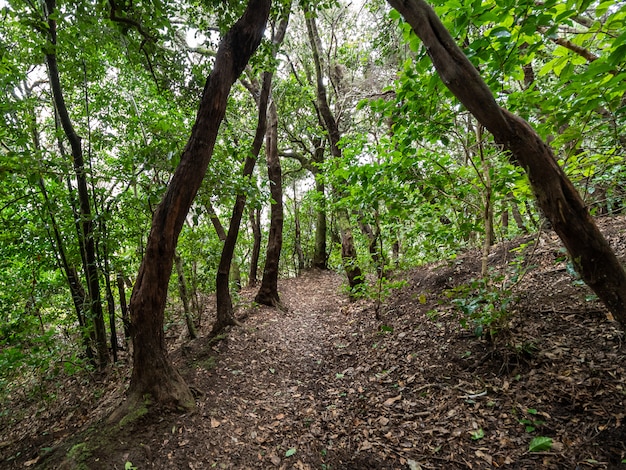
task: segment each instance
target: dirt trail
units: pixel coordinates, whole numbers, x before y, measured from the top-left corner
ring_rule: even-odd
[[[171,358],[197,395],[197,411],[183,415],[151,413],[119,431],[100,433],[103,421],[120,400],[130,375],[130,364],[120,365],[99,381],[69,378],[62,387],[48,389],[58,397],[47,403],[25,397],[12,405],[11,413],[0,415],[0,468],[174,469],[381,470],[514,468],[519,469],[621,468],[626,457],[626,391],[626,337],[586,287],[572,277],[555,234],[546,233],[535,242],[530,238],[496,246],[489,260],[494,270],[508,276],[507,262],[520,254],[509,249],[525,243],[529,270],[511,293],[499,293],[508,299],[509,321],[494,341],[472,335],[473,328],[463,329],[450,297],[464,295],[452,288],[465,285],[480,272],[480,254],[468,252],[453,260],[398,273],[408,284],[390,295],[380,310],[382,320],[376,320],[371,302],[349,303],[341,289],[342,277],[332,272],[310,272],[299,278],[279,281],[279,290],[287,311],[252,306],[253,290],[242,292],[237,314],[244,322],[210,343],[205,336],[188,343],[177,343],[178,331],[171,330]],[[602,220],[604,231],[622,259],[626,259],[626,217]],[[549,450],[531,448],[537,437],[550,442]],[[210,315],[200,333],[211,328]]]
[[[286,312],[263,307],[252,307],[243,327],[231,329],[227,338],[215,343],[209,351],[203,350],[203,338],[188,347],[185,356],[194,358],[195,367],[185,371],[185,377],[200,393],[197,412],[180,418],[174,426],[169,424],[153,434],[147,453],[144,448],[131,450],[125,458],[129,461],[152,465],[156,468],[268,468],[323,468],[328,443],[321,440],[327,433],[324,424],[330,413],[325,408],[327,389],[338,372],[334,364],[335,348],[351,328],[340,311],[347,301],[340,291],[341,278],[333,273],[312,272],[297,281],[288,280],[281,283],[280,289]]]

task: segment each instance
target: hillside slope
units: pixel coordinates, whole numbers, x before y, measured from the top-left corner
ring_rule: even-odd
[[[123,397],[123,383],[130,376],[129,365],[123,363],[105,377],[75,378],[47,388],[56,398],[41,404],[41,397],[16,397],[0,419],[0,468],[60,468],[123,469],[128,466],[159,469],[252,468],[302,469],[555,468],[616,468],[626,456],[626,429],[624,421],[625,336],[584,286],[574,280],[555,234],[548,233],[496,246],[490,258],[493,281],[490,288],[470,297],[468,283],[479,276],[480,260],[478,253],[460,253],[457,259],[394,274],[397,280],[406,279],[406,286],[393,291],[383,302],[377,320],[374,300],[349,303],[341,290],[342,277],[330,272],[313,272],[279,283],[287,312],[254,306],[247,300],[254,292],[243,292],[238,313],[244,324],[209,342],[206,337],[182,345],[172,333],[172,357],[197,394],[197,411],[184,415],[151,413],[120,429],[106,429],[102,421]],[[502,299],[509,300],[499,334],[476,337],[473,323],[462,329],[457,306],[479,309]],[[618,217],[598,221],[622,259],[626,253],[626,218]],[[528,451],[534,438],[551,438],[551,447],[535,452]],[[498,288],[504,280],[519,279],[509,292]],[[509,263],[524,252],[515,269]]]

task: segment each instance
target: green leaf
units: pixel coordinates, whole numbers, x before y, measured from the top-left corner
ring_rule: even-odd
[[[542,436],[537,437],[533,438],[529,445],[529,452],[538,452],[547,451],[551,449],[553,442],[551,438]]]
[[[481,428],[479,428],[479,429],[471,433],[471,439],[474,440],[478,440],[484,438],[485,434],[483,429]]]
[[[290,457],[297,453],[297,449],[295,448],[289,448],[285,453],[285,457]]]

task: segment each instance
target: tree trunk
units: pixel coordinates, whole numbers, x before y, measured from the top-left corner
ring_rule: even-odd
[[[307,29],[316,71],[316,88],[318,108],[328,135],[332,158],[341,159],[342,154],[339,144],[341,136],[338,125],[328,103],[327,93],[322,73],[321,60],[322,46],[316,24],[314,15],[304,7]],[[345,209],[340,209],[337,215],[340,228],[342,249],[342,258],[351,291],[364,282],[362,274],[357,262],[357,255],[352,234],[349,216]]]
[[[47,49],[46,61],[55,108],[65,134],[70,144],[76,178],[78,187],[80,214],[80,235],[84,244],[85,275],[87,280],[89,299],[89,310],[95,333],[98,366],[103,369],[109,360],[99,283],[99,277],[96,259],[95,245],[93,233],[93,225],[81,139],[76,132],[72,124],[64,99],[59,75],[56,52],[57,39],[56,30],[56,0],[46,0],[46,15],[48,26],[48,39],[53,47]]]
[[[368,238],[368,250],[376,271],[378,278],[382,278],[384,273],[384,263],[381,257],[382,254],[379,246],[380,232],[378,225],[378,221],[377,222],[376,230],[373,230],[371,226],[367,223],[359,220],[359,226],[362,233]],[[378,215],[376,213],[376,218],[378,219]]]
[[[312,266],[326,271],[328,259],[326,237],[327,239],[327,218],[325,204],[325,186],[323,180],[316,175],[316,191],[320,194],[322,207],[317,210],[316,216],[315,239],[315,245]],[[320,163],[323,163],[323,157],[324,149],[320,144],[319,149],[316,149],[316,154],[321,151]]]
[[[305,262],[304,253],[302,248],[301,231],[301,227],[298,203],[297,197],[296,184],[295,178],[293,182],[294,206],[294,250],[296,257],[296,275],[299,276],[305,267]]]
[[[148,398],[162,405],[191,409],[196,405],[188,386],[169,361],[163,332],[164,312],[176,244],[187,214],[205,174],[212,155],[220,124],[224,116],[229,93],[232,86],[244,69],[249,59],[260,43],[269,14],[271,0],[250,0],[244,14],[233,26],[220,43],[213,69],[206,82],[195,123],[178,165],[162,200],[154,213],[145,256],[141,264],[131,298],[131,332],[133,343],[133,368],[127,403],[112,416],[112,420],[118,419]]]
[[[177,251],[175,251],[174,258],[175,266],[177,274],[179,293],[183,306],[183,311],[187,332],[187,337],[190,339],[197,339],[197,332],[193,320],[192,311],[191,313],[189,295],[182,259]]]
[[[65,273],[76,313],[82,340],[85,350],[86,357],[91,361],[94,359],[94,355],[89,336],[89,329],[87,322],[86,314],[84,309],[88,301],[87,296],[81,283],[75,267],[69,264],[63,240],[57,223],[56,218],[52,212],[44,180],[40,176],[38,183],[40,190],[42,194],[51,224],[54,236],[51,242],[56,248],[55,252],[58,254],[60,265]]]
[[[56,254],[59,265],[65,274],[76,313],[82,340],[85,347],[86,356],[89,360],[93,360],[94,356],[90,343],[84,308],[87,303],[87,297],[76,271],[75,267],[70,265],[67,256],[63,239],[53,210],[51,204],[43,177],[39,176],[38,181],[38,186],[43,199],[46,216],[50,218],[50,224],[52,228],[52,235],[48,232],[53,250]],[[30,109],[31,115],[31,121],[30,126],[34,145],[36,150],[41,150],[41,146],[38,131],[37,120],[34,109]]]
[[[551,149],[528,123],[497,105],[490,90],[480,76],[477,70],[456,44],[431,7],[422,0],[388,0],[389,4],[401,13],[424,43],[436,69],[446,85],[478,120],[494,135],[495,141],[511,152],[513,158],[525,169],[538,201],[539,205],[568,250],[574,265],[584,281],[598,296],[624,328],[626,328],[626,273],[616,256],[590,215],[577,191],[557,163]]]
[[[519,230],[524,234],[529,234],[528,230],[525,225],[523,220],[518,206],[513,197],[512,196],[510,201],[511,207],[511,211],[514,219]]]
[[[248,286],[252,287],[256,286],[258,280],[257,277],[259,259],[262,239],[262,235],[260,223],[260,207],[255,208],[250,208],[249,215],[250,222],[253,235],[253,246],[251,256],[249,273]]]
[[[342,253],[342,259],[348,282],[350,289],[350,297],[353,301],[358,293],[358,287],[364,283],[362,272],[356,261],[357,257],[356,249],[354,243],[352,231],[348,212],[344,209],[338,209],[337,214],[338,222],[341,239]]]
[[[481,164],[482,175],[481,179],[484,187],[484,191],[483,222],[485,231],[482,250],[481,273],[481,277],[487,277],[488,271],[488,259],[491,248],[495,241],[494,226],[493,193],[490,172],[490,166],[488,161],[485,156],[483,141],[483,127],[479,123],[475,128],[478,152]]]
[[[125,286],[123,274],[118,272],[116,278],[118,288],[118,292],[122,317],[123,326],[125,339],[127,341],[131,338],[130,331],[130,321],[127,302],[126,297]]]
[[[268,107],[269,114],[266,144],[266,152],[268,175],[272,200],[271,205],[270,228],[268,239],[265,264],[261,286],[255,298],[256,303],[272,306],[280,307],[280,300],[278,292],[278,281],[280,254],[282,246],[283,228],[282,175],[278,151],[277,110],[273,100]]]
[[[236,324],[233,314],[233,310],[229,287],[229,275],[237,239],[246,201],[246,194],[237,195],[230,222],[228,233],[224,243],[216,278],[216,297],[217,305],[216,320],[211,333],[216,334],[226,326]],[[265,71],[258,100],[259,114],[254,138],[251,153],[245,160],[243,173],[244,177],[249,177],[252,173],[262,146],[266,130],[267,105],[269,98],[273,73]],[[273,54],[277,54],[278,46],[284,38],[288,22],[288,17],[284,17],[281,21],[273,39]]]
[[[209,217],[216,232],[220,241],[225,241],[227,236],[227,235],[223,226],[213,207],[209,201],[206,205],[206,207],[209,213]]]
[[[102,239],[104,239],[102,250],[102,256],[104,263],[105,291],[107,306],[107,311],[109,319],[110,342],[111,346],[111,351],[114,363],[118,362],[118,350],[119,348],[117,336],[117,331],[115,317],[115,308],[114,297],[110,278],[111,276],[109,260],[109,254],[107,244],[107,226],[104,219],[101,219],[100,226],[102,233]]]

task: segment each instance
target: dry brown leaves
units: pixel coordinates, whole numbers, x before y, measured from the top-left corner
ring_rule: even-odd
[[[366,301],[348,303],[340,289],[341,277],[333,273],[314,272],[280,283],[281,297],[289,311],[249,307],[238,313],[246,318],[243,328],[233,328],[225,339],[209,345],[203,337],[172,352],[181,371],[199,393],[196,413],[154,417],[119,437],[114,449],[92,454],[88,468],[122,469],[127,461],[140,468],[189,468],[363,469],[614,468],[626,457],[624,335],[597,302],[590,300],[587,288],[576,284],[568,273],[557,239],[551,234],[543,234],[535,249],[530,238],[527,263],[534,266],[516,287],[509,328],[493,342],[478,339],[461,327],[444,291],[478,276],[480,259],[477,253],[467,253],[452,263],[442,263],[404,273],[410,284],[390,297],[382,308],[383,321],[376,321],[373,306]],[[35,446],[27,447],[25,439],[43,436],[45,426],[55,426],[55,438],[36,440],[36,446],[46,446],[105,415],[108,407],[82,409],[70,401],[50,414],[22,422],[32,423],[32,429],[2,433],[3,442],[12,441],[3,455],[16,455],[15,442],[29,449],[3,469],[33,466]],[[626,222],[624,218],[601,220],[610,242],[624,256]],[[495,248],[489,262],[498,270],[515,255],[504,245]],[[552,438],[550,450],[529,453],[529,442],[539,436]],[[76,387],[74,394],[90,394]]]

